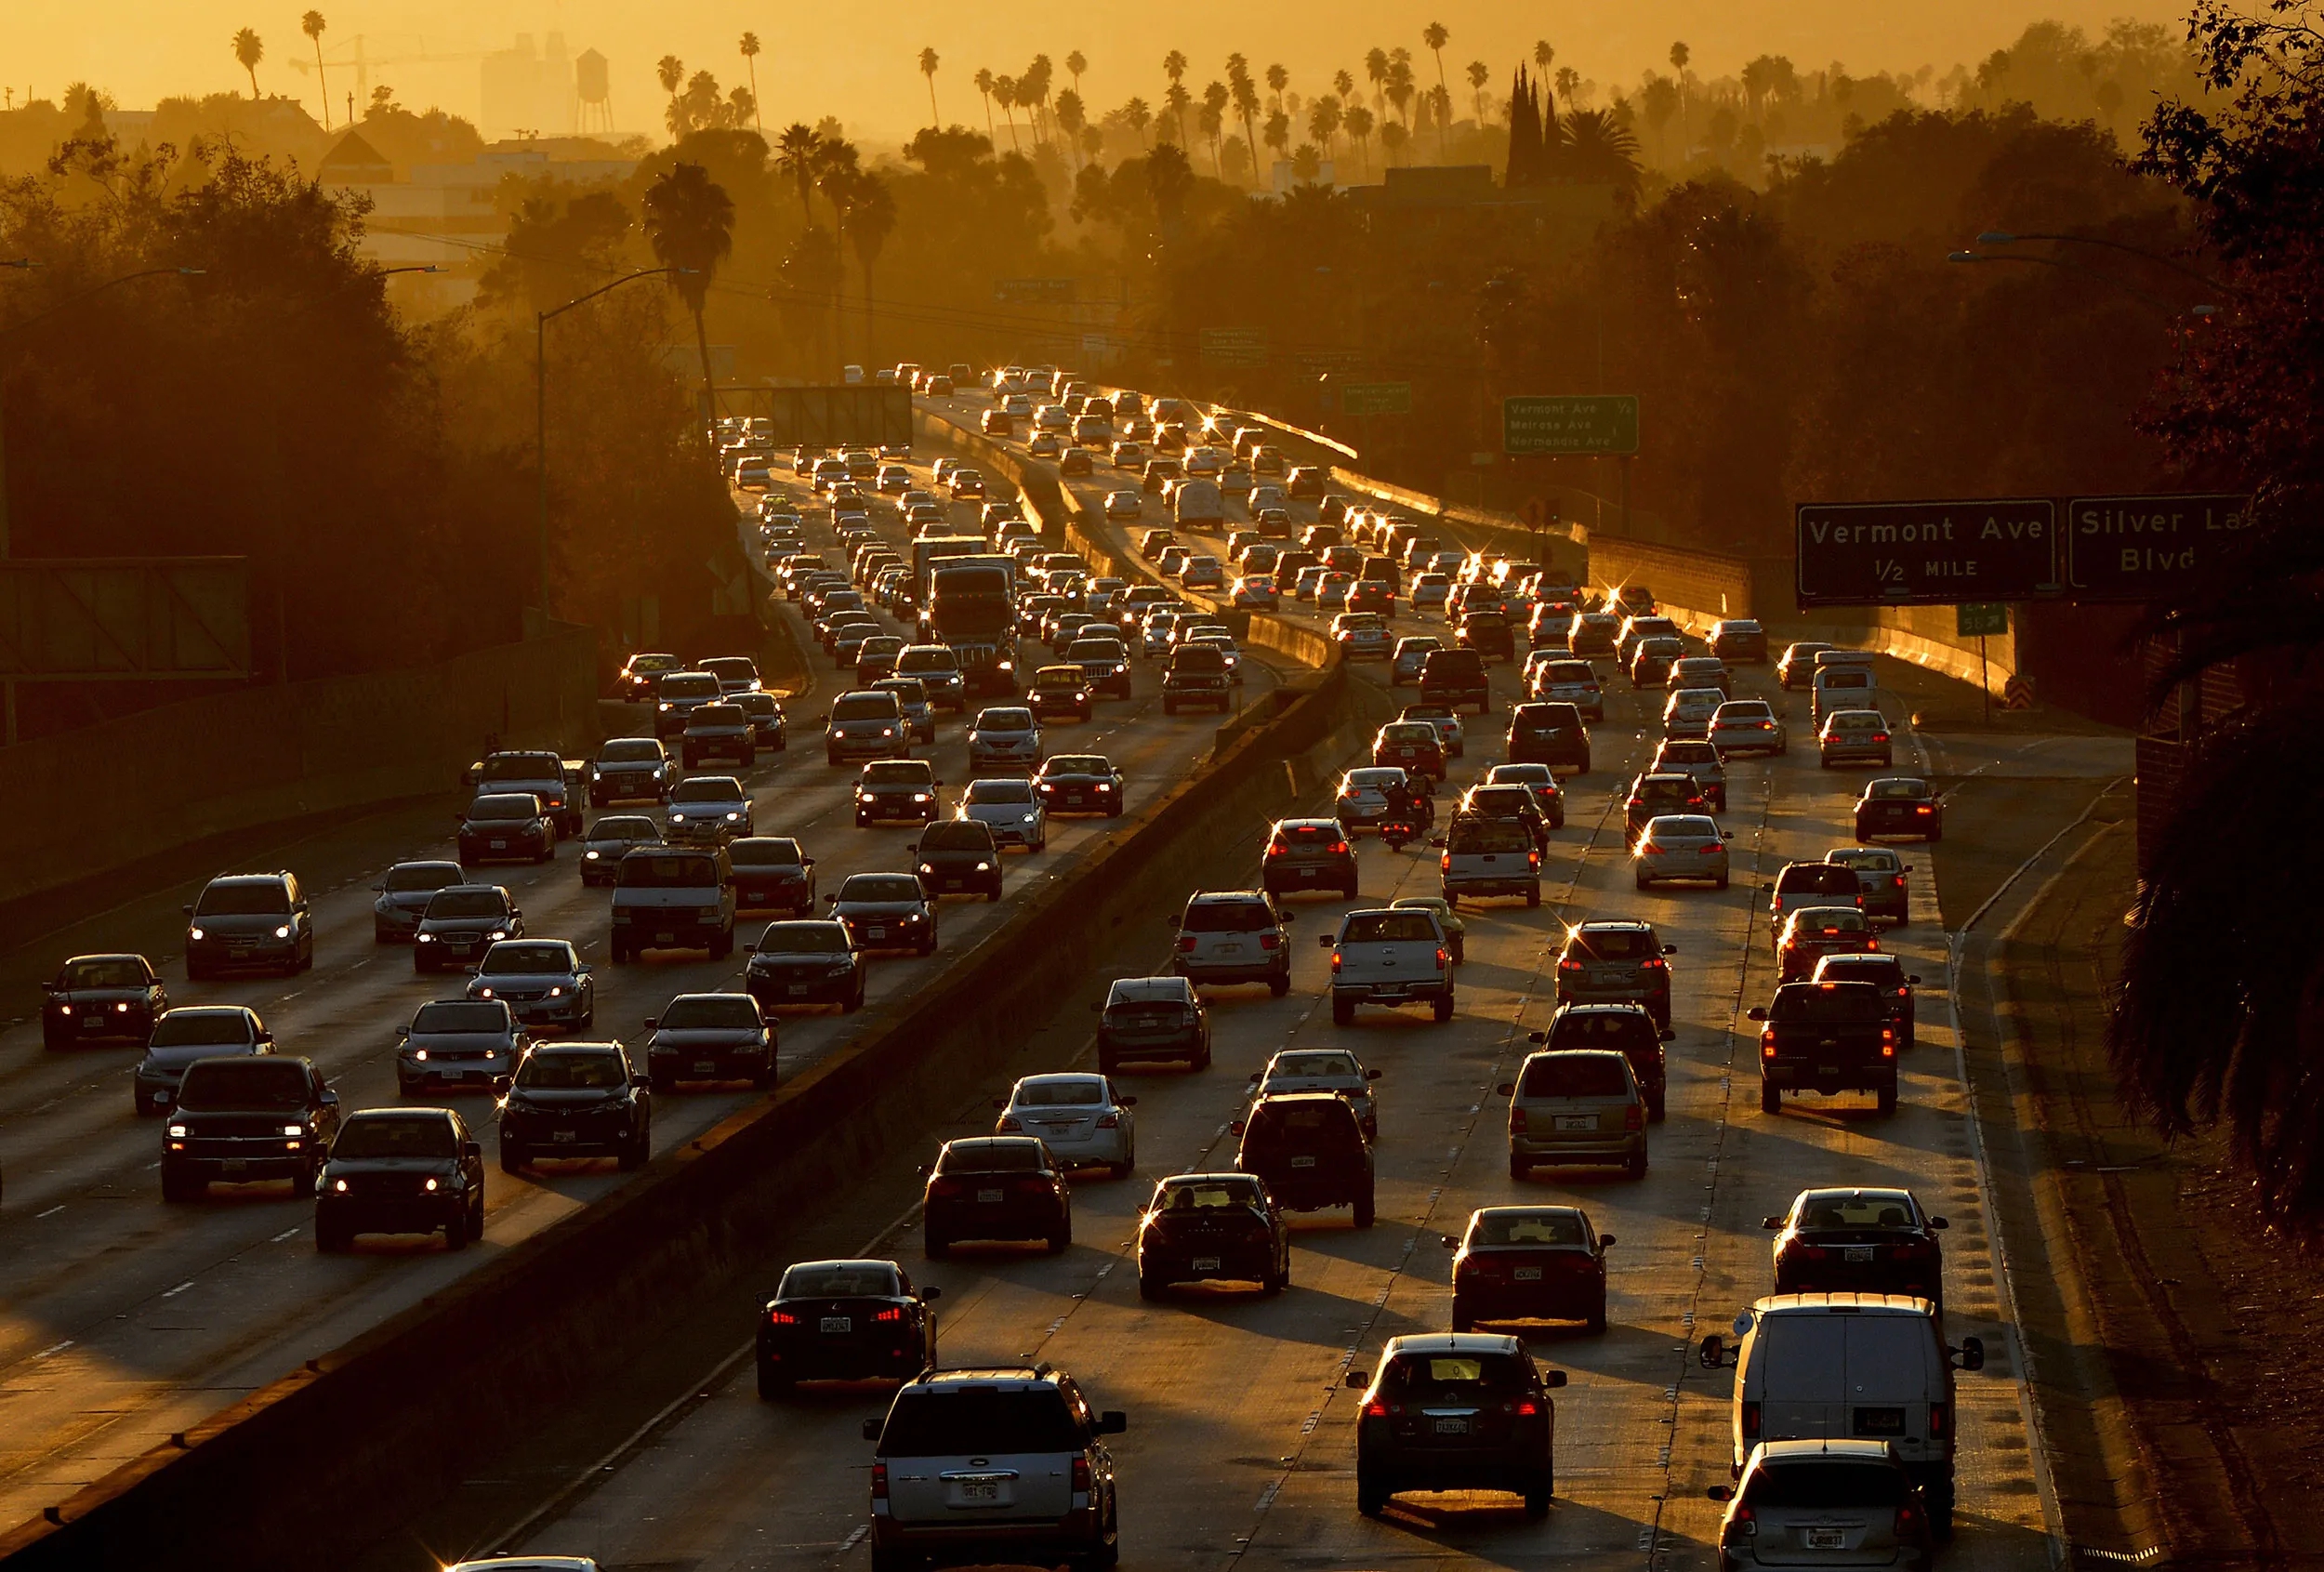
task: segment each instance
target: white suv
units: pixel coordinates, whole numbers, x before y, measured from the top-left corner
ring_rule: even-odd
[[[874,1572],[924,1565],[929,1556],[1111,1565],[1119,1551],[1116,1469],[1103,1438],[1127,1430],[1123,1412],[1092,1410],[1072,1378],[1043,1364],[1030,1367],[930,1371],[901,1386],[886,1417],[864,1421],[863,1434],[877,1444],[870,1473],[870,1535]]]
[[[1290,954],[1286,928],[1292,915],[1279,911],[1268,894],[1258,891],[1195,893],[1179,920],[1171,970],[1197,984],[1265,983],[1274,997],[1285,997],[1290,988]]]

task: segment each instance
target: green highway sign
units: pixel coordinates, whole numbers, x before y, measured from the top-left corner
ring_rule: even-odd
[[[2008,606],[2004,603],[1969,603],[1956,605],[1957,637],[2003,636],[2009,632]]]
[[[1200,333],[1200,355],[1205,363],[1221,366],[1260,366],[1267,363],[1268,354],[1264,330],[1257,328],[1205,328]]]
[[[1314,376],[1350,372],[1360,369],[1365,360],[1364,351],[1353,350],[1300,350],[1291,357],[1301,372]]]
[[[996,280],[995,296],[997,302],[1005,304],[1073,304],[1076,297],[1076,279],[1066,278],[1026,278]]]
[[[1639,401],[1636,395],[1549,395],[1503,398],[1504,452],[1512,456],[1568,456],[1634,455],[1639,449]]]
[[[1342,412],[1353,416],[1411,414],[1413,409],[1412,384],[1407,381],[1344,384],[1339,390]]]

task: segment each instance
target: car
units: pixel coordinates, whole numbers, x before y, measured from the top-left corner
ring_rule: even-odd
[[[1745,618],[1728,618],[1715,623],[1709,631],[1706,641],[1711,654],[1729,663],[1763,661],[1767,658],[1768,641],[1763,627],[1756,620]]]
[[[1537,763],[1576,774],[1588,774],[1592,765],[1591,735],[1578,707],[1569,702],[1536,701],[1518,704],[1512,710],[1504,744],[1507,760],[1512,763]]]
[[[864,640],[854,655],[852,680],[857,688],[873,689],[881,680],[891,676],[906,642],[901,636],[876,634]]]
[[[1684,773],[1693,777],[1711,812],[1723,812],[1728,809],[1727,784],[1723,760],[1715,745],[1705,739],[1666,737],[1657,746],[1647,772],[1653,774]]]
[[[1707,739],[1710,723],[1723,700],[1721,690],[1714,688],[1685,688],[1670,693],[1664,706],[1662,720],[1666,736],[1672,738]]]
[[[1638,639],[1633,645],[1626,667],[1634,689],[1664,688],[1670,671],[1675,662],[1684,654],[1684,641],[1674,636],[1655,636]]]
[[[1893,766],[1893,748],[1890,727],[1880,711],[1868,709],[1841,709],[1827,715],[1818,733],[1819,765],[1827,769],[1841,763],[1869,762],[1884,769]]]
[[[976,822],[986,827],[997,852],[1014,846],[1035,853],[1046,849],[1046,816],[1040,800],[1028,779],[1011,778],[971,780],[956,809],[955,819]]]
[[[933,775],[931,764],[922,760],[884,760],[864,764],[852,793],[854,824],[858,828],[882,822],[933,823],[941,812],[938,792],[943,783]]]
[[[996,1110],[995,1135],[1036,1135],[1060,1168],[1103,1167],[1114,1179],[1128,1179],[1136,1167],[1135,1096],[1119,1093],[1108,1075],[1071,1072],[1028,1076],[1018,1080],[1009,1096],[992,1100]]]
[[[851,943],[860,951],[875,948],[911,949],[923,956],[934,954],[938,941],[936,905],[914,873],[859,873],[847,877],[837,893],[825,897],[833,917],[846,927]]]
[[[1512,820],[1523,824],[1534,852],[1545,854],[1549,847],[1552,825],[1537,793],[1522,783],[1482,781],[1463,793],[1455,809],[1455,818],[1473,820]]]
[[[1432,789],[1428,782],[1444,780],[1447,769],[1442,735],[1432,724],[1419,720],[1397,720],[1382,725],[1375,735],[1370,752],[1371,766],[1363,772],[1376,797],[1389,777],[1381,773],[1392,770],[1410,774],[1414,787],[1423,793]],[[1378,811],[1353,820],[1344,811],[1338,814],[1342,823],[1374,823],[1379,818]]]
[[[488,792],[476,795],[465,812],[455,815],[458,860],[464,868],[494,860],[541,863],[554,858],[558,831],[551,813],[533,793]]]
[[[419,1005],[409,1024],[400,1031],[396,1045],[398,1094],[405,1100],[416,1099],[438,1088],[488,1088],[495,1077],[510,1074],[532,1041],[504,999],[439,999]]]
[[[1548,828],[1553,830],[1565,827],[1566,813],[1566,797],[1550,765],[1542,763],[1504,763],[1489,766],[1480,785],[1486,786],[1522,786],[1532,793],[1535,803]]]
[[[1931,782],[1918,777],[1890,776],[1868,781],[1854,811],[1854,834],[1859,842],[1883,838],[1916,838],[1932,844],[1943,839],[1943,799]]]
[[[1442,641],[1433,635],[1399,637],[1391,654],[1389,667],[1389,680],[1392,687],[1419,681],[1427,654],[1443,647]]]
[[[1639,1003],[1644,1007],[1661,1028],[1670,1024],[1670,971],[1667,958],[1677,953],[1677,945],[1662,944],[1653,925],[1640,919],[1588,919],[1568,930],[1555,970],[1555,999],[1558,1004],[1594,1002]]]
[[[1200,892],[1191,896],[1177,921],[1170,970],[1195,983],[1214,985],[1263,983],[1274,997],[1286,997],[1290,987],[1290,956],[1287,928],[1293,918],[1278,908],[1268,891]]]
[[[1538,700],[1573,704],[1586,720],[1603,722],[1604,716],[1604,690],[1588,660],[1552,656],[1543,661],[1531,680],[1530,691]]]
[[[1044,1362],[1037,1366],[926,1371],[900,1388],[885,1418],[864,1420],[863,1434],[877,1444],[871,1470],[871,1545],[874,1563],[883,1569],[924,1565],[931,1553],[947,1563],[1003,1561],[1095,1567],[1115,1565],[1120,1550],[1116,1475],[1103,1437],[1126,1431],[1128,1420],[1120,1411],[1094,1412],[1072,1377]],[[1010,1464],[996,1478],[995,1459]]]
[[[1461,1235],[1440,1235],[1441,1245],[1453,1251],[1451,1327],[1455,1333],[1472,1333],[1480,1323],[1579,1321],[1592,1334],[1607,1330],[1606,1248],[1617,1242],[1613,1235],[1599,1235],[1583,1209],[1568,1206],[1492,1206],[1473,1210]]]
[[[1307,1091],[1274,1094],[1255,1099],[1245,1116],[1233,1121],[1232,1130],[1239,1139],[1235,1170],[1258,1175],[1278,1205],[1290,1211],[1311,1211],[1349,1206],[1355,1229],[1370,1229],[1376,1219],[1376,1182],[1374,1156],[1355,1109],[1337,1092]]]
[[[1084,669],[1078,665],[1052,664],[1037,668],[1027,694],[1027,706],[1036,722],[1060,716],[1085,722],[1092,717],[1095,697]]]
[[[1100,1073],[1111,1076],[1124,1063],[1183,1060],[1193,1071],[1208,1068],[1211,1061],[1211,1039],[1207,1011],[1191,981],[1182,976],[1115,979],[1103,1006],[1097,1036],[1097,1055]]]
[[[1804,906],[1789,914],[1776,945],[1779,982],[1788,983],[1804,980],[1813,973],[1818,961],[1828,956],[1880,952],[1880,943],[1868,917],[1856,906]]]
[[[923,1251],[928,1260],[942,1260],[961,1241],[1041,1240],[1052,1254],[1063,1253],[1072,1242],[1071,1194],[1064,1168],[1039,1138],[1023,1135],[997,1135],[946,1142],[934,1163],[920,1169],[926,1181],[922,1204]]]
[[[1387,1340],[1375,1371],[1350,1370],[1345,1384],[1363,1393],[1357,1416],[1356,1501],[1363,1516],[1379,1517],[1393,1496],[1406,1489],[1506,1491],[1520,1496],[1527,1519],[1545,1518],[1554,1491],[1554,1408],[1549,1392],[1567,1384],[1564,1370],[1541,1371],[1517,1337],[1470,1332],[1401,1335]]]
[[[1123,699],[1132,696],[1132,679],[1129,651],[1108,625],[1094,622],[1079,629],[1063,652],[1064,660],[1080,667],[1086,684],[1094,692]]]
[[[1231,605],[1239,610],[1253,611],[1275,611],[1280,604],[1280,595],[1271,576],[1261,575],[1247,575],[1234,579],[1228,597]]]
[[[143,1044],[149,1040],[155,1022],[168,1008],[166,990],[157,972],[143,955],[122,953],[75,956],[63,963],[53,981],[43,984],[42,1029],[44,1048],[54,1050],[73,1044],[122,1040]]]
[[[542,1158],[614,1157],[622,1172],[641,1168],[651,1156],[652,1090],[650,1079],[632,1066],[627,1049],[620,1042],[571,1041],[535,1045],[522,1060],[513,1077],[496,1084],[500,1167],[512,1175]]]
[[[1709,812],[1709,799],[1690,773],[1651,771],[1635,777],[1625,800],[1625,849],[1633,848],[1653,818],[1669,814],[1697,814]]]
[[[1736,1485],[1709,1486],[1709,1498],[1727,1508],[1719,1530],[1721,1572],[1742,1572],[1758,1567],[1895,1566],[1906,1572],[1927,1572],[1934,1565],[1936,1538],[1930,1500],[1887,1442],[1879,1440],[1782,1439],[1754,1447]]]
[[[1684,656],[1672,662],[1664,679],[1664,687],[1674,692],[1681,689],[1713,689],[1719,692],[1723,702],[1732,696],[1732,676],[1723,661],[1714,656]]]
[[[1290,1282],[1290,1250],[1287,1220],[1262,1181],[1251,1174],[1198,1172],[1174,1175],[1158,1182],[1139,1222],[1136,1252],[1140,1296],[1147,1301],[1160,1300],[1170,1287],[1188,1282],[1252,1282],[1269,1296],[1283,1291]]]
[[[339,1098],[310,1060],[286,1056],[231,1054],[196,1059],[186,1067],[165,1130],[158,1168],[162,1198],[172,1203],[200,1199],[213,1182],[239,1183],[288,1178],[295,1196],[312,1196],[325,1153],[339,1126]]]
[[[524,936],[522,915],[510,892],[501,885],[464,884],[444,887],[432,896],[414,937],[413,970],[416,973],[446,970],[467,970],[492,943]]]
[[[1410,803],[1425,802],[1430,789],[1423,768],[1409,770],[1394,765],[1376,765],[1350,770],[1341,779],[1334,805],[1335,817],[1352,838],[1361,828],[1380,826],[1387,822],[1391,791],[1402,793]],[[1409,751],[1409,744],[1401,748],[1393,743],[1384,746],[1390,753]],[[1382,746],[1376,744],[1375,756],[1379,758]],[[1421,826],[1416,822],[1410,827],[1416,830]]]
[[[1277,898],[1293,891],[1333,890],[1349,901],[1356,898],[1358,887],[1357,857],[1344,829],[1334,818],[1284,818],[1272,826],[1262,858],[1262,888],[1269,896]]]
[[[607,814],[593,821],[585,833],[578,860],[580,878],[584,886],[612,885],[616,882],[621,860],[633,848],[663,845],[661,828],[650,818],[640,815]]]
[[[1858,880],[1861,908],[1870,917],[1892,918],[1899,928],[1908,925],[1910,915],[1909,873],[1913,870],[1892,847],[1861,845],[1831,848],[1827,852],[1824,861],[1852,870]]]
[[[697,668],[720,678],[721,695],[729,699],[742,693],[760,691],[762,680],[755,661],[747,655],[722,655],[708,657],[699,662]]]
[[[1812,1090],[1829,1098],[1845,1090],[1872,1091],[1881,1116],[1894,1116],[1899,1103],[1898,1033],[1886,988],[1872,982],[1835,979],[1821,981],[1780,981],[1770,1004],[1747,1011],[1748,1019],[1763,1024],[1758,1060],[1762,1113],[1772,1116],[1780,1114],[1783,1096]],[[1855,912],[1836,911],[1830,915],[1855,917]]]
[[[466,881],[467,872],[456,861],[425,860],[397,863],[389,868],[378,883],[373,886],[378,896],[374,905],[376,943],[390,943],[411,938],[429,902],[438,889]]]
[[[1188,588],[1218,589],[1223,587],[1225,580],[1223,565],[1216,556],[1204,553],[1196,553],[1189,556],[1179,575],[1182,584]]]
[[[685,663],[675,654],[661,652],[639,652],[628,656],[615,680],[614,696],[622,702],[632,704],[647,702],[655,696],[660,678],[671,672],[685,669]]]
[[[185,965],[189,981],[204,981],[231,970],[267,970],[287,976],[309,970],[313,962],[314,932],[307,894],[295,873],[279,872],[218,876],[210,880],[194,902],[180,908],[189,920],[185,932]]]
[[[1776,672],[1778,685],[1785,690],[1806,688],[1812,684],[1816,654],[1834,650],[1836,646],[1825,642],[1801,641],[1789,645],[1777,663]]]
[[[852,760],[910,757],[910,742],[901,704],[894,693],[853,689],[833,699],[825,733],[826,761],[834,766]]]
[[[916,739],[933,743],[935,739],[934,712],[924,686],[918,678],[891,676],[875,680],[868,685],[871,691],[893,694],[897,699],[907,740]]]
[[[758,1394],[763,1401],[789,1397],[801,1380],[889,1379],[906,1382],[935,1367],[938,1350],[938,1321],[931,1307],[942,1295],[935,1286],[916,1288],[905,1269],[891,1260],[812,1261],[790,1265],[761,1306],[757,1320],[754,1353]]]
[[[1409,603],[1416,614],[1426,609],[1443,611],[1447,605],[1452,587],[1450,578],[1442,573],[1428,572],[1416,575],[1408,593]]]
[[[666,838],[674,844],[717,843],[755,834],[752,799],[739,780],[732,775],[706,775],[688,778],[674,788],[666,822]]]
[[[1287,1049],[1274,1055],[1263,1069],[1250,1073],[1251,1103],[1267,1097],[1296,1092],[1328,1092],[1342,1097],[1355,1111],[1367,1142],[1378,1142],[1379,1110],[1373,1085],[1382,1075],[1379,1069],[1367,1067],[1353,1052],[1343,1049]]]
[[[1430,652],[1423,662],[1419,682],[1422,702],[1455,707],[1473,703],[1479,715],[1488,713],[1493,702],[1487,675],[1478,653],[1471,649],[1444,649]]]
[[[1785,1215],[1764,1217],[1763,1226],[1777,1235],[1772,1245],[1775,1293],[1863,1292],[1904,1295],[1928,1300],[1940,1313],[1943,1307],[1941,1232],[1948,1226],[1946,1218],[1929,1215],[1910,1191],[1899,1188],[1813,1188],[1801,1191]]]
[[[749,837],[730,841],[726,849],[737,913],[772,911],[796,917],[812,916],[816,909],[815,859],[804,853],[796,839],[785,837]]]
[[[1676,1036],[1668,1025],[1658,1025],[1646,1007],[1633,1003],[1582,1003],[1563,1005],[1556,1010],[1547,1028],[1527,1032],[1528,1041],[1546,1050],[1608,1050],[1624,1054],[1644,1099],[1649,1123],[1662,1122],[1667,1111],[1668,1069],[1666,1045]]]
[[[1041,761],[1033,777],[1035,788],[1047,816],[1071,812],[1119,817],[1126,805],[1126,781],[1120,772],[1103,755],[1057,755]]]
[[[957,653],[943,644],[907,644],[900,654],[895,666],[895,677],[918,680],[929,705],[958,715],[965,709],[966,680]]]
[[[360,1234],[425,1234],[442,1230],[448,1249],[459,1250],[482,1236],[485,1222],[485,1181],[481,1148],[457,1113],[444,1108],[372,1108],[352,1113],[341,1123],[315,1185],[315,1248],[320,1254],[346,1252]]]
[[[1511,1099],[1508,1130],[1509,1175],[1513,1180],[1525,1180],[1539,1166],[1619,1166],[1629,1179],[1643,1179],[1649,1166],[1646,1097],[1627,1054],[1617,1050],[1546,1048],[1527,1055],[1515,1081],[1499,1083],[1499,1093]]]
[[[1717,706],[1705,735],[1723,759],[1745,753],[1788,755],[1788,729],[1766,700],[1730,700]]]
[[[1157,561],[1169,549],[1177,544],[1177,538],[1173,530],[1166,528],[1149,528],[1140,536],[1139,554],[1147,561]]]
[[[663,743],[656,737],[617,737],[605,742],[588,767],[588,790],[590,806],[601,809],[622,801],[640,800],[657,802],[665,801],[677,776]]]
[[[1474,610],[1462,612],[1455,631],[1455,648],[1475,653],[1485,660],[1515,660],[1514,632],[1506,615],[1496,610]]]
[[[996,771],[1014,769],[1032,771],[1039,766],[1041,751],[1041,733],[1030,708],[1013,706],[987,707],[980,711],[967,733],[971,773],[980,776]]]
[[[865,999],[866,971],[864,956],[846,923],[836,919],[785,919],[769,923],[756,942],[748,945],[745,987],[765,1016],[779,1009],[837,1004],[845,1014],[861,1009]]]
[[[173,1104],[187,1067],[199,1060],[225,1055],[272,1055],[275,1051],[274,1038],[256,1011],[244,1006],[178,1006],[165,1011],[155,1021],[144,1052],[132,1076],[134,1110],[140,1117],[160,1114]]]
[[[586,1032],[594,1023],[595,986],[592,969],[567,940],[504,940],[488,947],[466,987],[466,997],[505,1000],[520,1022],[528,1026],[558,1025]]]
[[[714,673],[691,669],[665,673],[656,683],[654,736],[666,741],[680,736],[693,709],[701,704],[720,702],[723,695],[723,686]]]
[[[748,1081],[756,1091],[771,1090],[777,1082],[777,1032],[748,993],[710,992],[680,994],[644,1024],[649,1034],[644,1050],[648,1076],[654,1090],[673,1090],[682,1082]]]
[[[981,894],[989,902],[998,902],[1003,894],[1004,872],[997,839],[989,826],[975,819],[931,820],[921,832],[913,853],[919,880],[931,900],[947,893]]]
[[[1648,821],[1644,833],[1631,849],[1636,888],[1643,892],[1658,883],[1679,880],[1708,880],[1717,889],[1727,889],[1730,876],[1727,842],[1733,832],[1723,831],[1712,817],[1699,814],[1657,815]]]

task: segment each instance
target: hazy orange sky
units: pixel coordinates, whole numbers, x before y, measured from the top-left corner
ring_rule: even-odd
[[[923,45],[943,57],[936,86],[944,119],[982,122],[984,109],[970,80],[979,66],[1011,74],[1038,51],[1051,55],[1063,88],[1064,56],[1078,47],[1091,62],[1081,86],[1094,112],[1162,91],[1161,58],[1174,46],[1189,55],[1192,89],[1221,74],[1225,55],[1239,49],[1260,69],[1280,60],[1310,95],[1342,66],[1362,78],[1362,55],[1371,46],[1413,47],[1425,83],[1433,72],[1419,33],[1433,19],[1452,32],[1444,61],[1459,104],[1468,100],[1460,71],[1473,59],[1491,64],[1497,85],[1541,36],[1588,79],[1625,86],[1664,60],[1672,39],[1689,43],[1698,74],[1722,75],[1758,52],[1787,54],[1802,71],[1839,61],[1856,73],[1970,62],[2014,39],[2028,21],[2050,17],[2097,32],[2124,12],[2175,26],[2181,12],[2168,3],[2133,11],[2119,0],[1957,0],[1900,5],[1835,0],[1635,0],[1622,7],[1514,6],[1504,0],[1361,0],[1253,6],[1208,0],[1128,7],[1050,0],[846,0],[817,6],[674,0],[322,0],[333,101],[343,109],[358,34],[375,65],[371,82],[391,85],[405,106],[479,114],[482,53],[508,47],[516,34],[561,32],[572,54],[593,46],[610,59],[616,127],[658,133],[662,97],[652,64],[668,53],[731,84],[744,76],[736,41],[746,28],[762,38],[758,76],[768,122],[838,114],[859,138],[901,137],[927,120],[927,92],[915,62]],[[298,28],[305,7],[278,0],[7,0],[0,6],[0,88],[54,99],[71,80],[89,79],[132,109],[167,95],[248,89],[228,41],[244,25],[257,30],[267,46],[258,86],[322,106],[316,79],[287,63],[313,53]]]

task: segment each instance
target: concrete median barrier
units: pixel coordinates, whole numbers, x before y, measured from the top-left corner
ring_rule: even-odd
[[[1025,888],[1002,929],[907,997],[867,1011],[853,1040],[759,1103],[654,1161],[640,1176],[421,1303],[63,1501],[0,1539],[0,1570],[19,1572],[166,1565],[178,1572],[247,1572],[329,1565],[403,1535],[404,1526],[548,1424],[574,1396],[575,1380],[641,1357],[685,1308],[763,1288],[772,1251],[809,1198],[902,1151],[923,1149],[939,1122],[1025,1052],[1019,1025],[1091,985],[1100,954],[1124,925],[1153,922],[1218,874],[1221,847],[1248,840],[1252,825],[1290,810],[1296,783],[1328,769],[1318,756],[1375,725],[1384,694],[1336,667],[1306,680],[1207,769],[1122,823],[1063,878]]]

